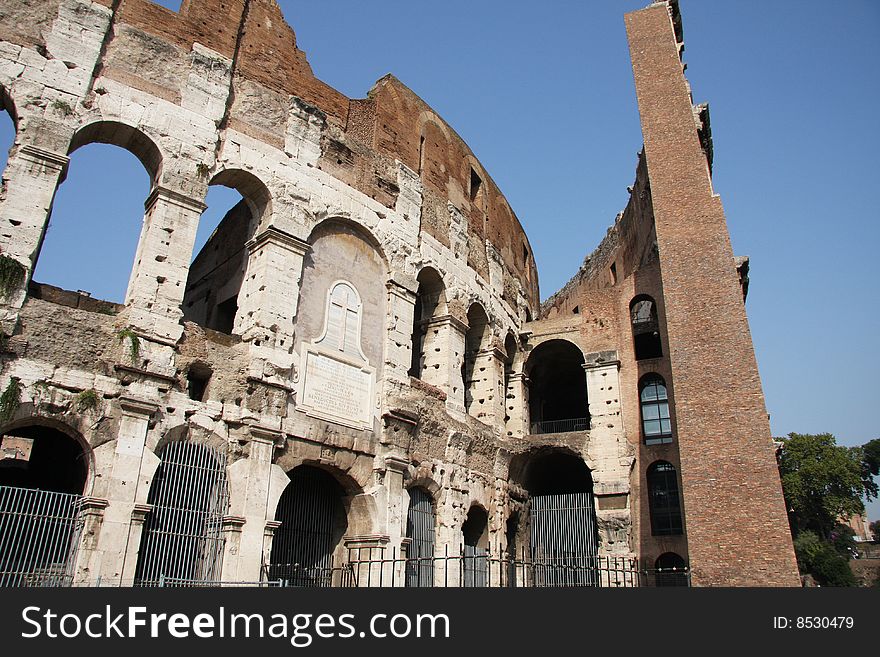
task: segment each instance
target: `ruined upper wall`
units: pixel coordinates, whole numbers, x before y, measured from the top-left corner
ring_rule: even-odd
[[[488,282],[492,258],[502,261],[506,277],[519,281],[533,309],[539,302],[537,273],[528,237],[502,194],[462,139],[411,90],[390,75],[377,82],[366,99],[350,99],[315,77],[304,53],[297,48],[295,36],[274,0],[184,0],[178,14],[146,0],[97,0],[113,12],[102,45],[102,55],[91,77],[92,93],[103,93],[96,81],[103,77],[163,99],[216,121],[221,131],[230,128],[283,151],[289,141],[287,116],[292,102],[323,125],[319,168],[392,209],[398,194],[396,160],[418,173],[423,185],[422,230],[450,248],[450,204],[465,218],[467,228],[466,263]],[[48,53],[45,37],[65,0],[24,0],[0,11],[0,39]],[[206,88],[204,106],[192,105],[192,85],[205,85],[191,73],[195,66],[216,69],[211,85],[231,84],[224,108],[217,102],[219,95]],[[516,286],[505,280],[505,299],[516,306]]]
[[[563,287],[542,304],[541,317],[549,317],[559,314],[569,314],[572,308],[580,303],[585,292],[613,286],[634,273],[642,266],[657,257],[650,183],[644,153],[640,151],[635,180],[630,190],[630,198],[624,211],[620,213],[600,244],[584,261],[576,274]]]

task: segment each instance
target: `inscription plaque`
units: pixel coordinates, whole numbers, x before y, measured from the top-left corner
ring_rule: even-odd
[[[323,353],[309,349],[305,354],[305,366],[303,370],[303,390],[300,404],[313,414],[350,425],[365,426],[370,425],[370,417],[373,375],[372,368],[356,365]]]

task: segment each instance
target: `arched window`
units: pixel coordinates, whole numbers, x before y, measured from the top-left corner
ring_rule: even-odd
[[[135,578],[136,585],[155,586],[162,582],[166,585],[187,585],[198,582],[216,582],[220,580],[224,542],[222,531],[222,519],[228,509],[228,489],[226,473],[226,451],[186,441],[170,442],[159,452],[161,462],[149,489],[148,504],[152,505],[142,536]]]
[[[48,426],[27,425],[7,430],[0,437],[0,452],[3,456],[0,472],[0,587],[25,586],[71,586],[82,525],[78,518],[81,498],[88,475],[87,458],[80,443],[65,432]]]
[[[465,338],[465,351],[462,366],[462,375],[465,397],[465,407],[468,413],[478,418],[484,415],[481,411],[488,400],[487,396],[493,392],[487,386],[488,375],[477,366],[477,361],[481,353],[488,348],[489,338],[489,322],[487,314],[480,304],[473,303],[467,312],[468,328]]]
[[[642,378],[640,385],[640,403],[642,422],[643,439],[646,445],[668,443],[672,442],[672,430],[667,390],[664,379],[656,374],[649,374]]]
[[[630,305],[630,314],[636,360],[658,358],[663,356],[659,329],[659,324],[655,301],[650,297],[643,294],[633,299]]]
[[[240,311],[243,301],[242,295],[249,262],[249,253],[246,245],[254,236],[262,219],[270,212],[271,201],[269,191],[261,181],[252,174],[238,169],[225,169],[212,178],[205,201],[207,207],[200,218],[183,300],[184,319],[226,334],[241,332],[240,320],[245,311]]]
[[[7,162],[8,155],[14,143],[16,135],[16,128],[11,109],[12,106],[11,101],[7,101],[5,92],[0,86],[0,174],[4,173]]]
[[[689,585],[688,580],[688,572],[687,565],[684,559],[676,553],[668,552],[659,556],[655,562],[655,585],[659,587],[662,586],[673,586],[686,587]]]
[[[412,357],[409,375],[424,380],[429,383],[440,383],[440,377],[433,374],[440,371],[441,356],[445,357],[445,351],[439,343],[438,330],[429,325],[431,320],[447,312],[445,289],[442,279],[436,270],[426,267],[419,273],[418,280],[419,284],[413,318],[412,345]]]
[[[299,466],[289,473],[290,481],[279,500],[275,518],[281,525],[275,530],[270,557],[269,580],[281,580],[292,586],[328,587],[333,585],[334,553],[347,528],[347,520],[343,503],[343,490],[337,481],[327,472],[311,466]]]
[[[155,145],[144,135],[133,128],[112,122],[100,122],[83,127],[72,139],[67,177],[58,188],[52,206],[50,218],[40,246],[33,276],[34,280],[72,291],[83,291],[93,298],[120,303],[127,301],[131,288],[140,241],[144,234],[144,201],[155,184],[162,159]]]
[[[432,497],[427,491],[419,487],[409,488],[409,503],[407,517],[406,536],[410,541],[407,554],[406,571],[406,587],[432,587],[434,580],[433,566],[435,539],[435,515]]]
[[[474,505],[469,511],[467,518],[462,527],[463,538],[462,571],[462,587],[488,587],[488,515],[485,509]]]
[[[652,535],[681,535],[683,530],[676,469],[673,465],[665,461],[657,461],[648,468],[647,475],[647,487],[652,531]]]
[[[590,417],[586,376],[583,368],[584,358],[580,349],[568,340],[555,339],[541,343],[531,351],[523,371],[528,376],[529,400],[530,434],[546,434],[590,430]]]

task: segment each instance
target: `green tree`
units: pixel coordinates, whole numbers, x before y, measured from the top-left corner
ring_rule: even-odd
[[[880,520],[876,520],[878,521],[871,522],[869,526],[870,530],[873,535],[874,541],[880,541]]]
[[[866,464],[871,443],[865,446],[852,448],[837,445],[834,436],[830,434],[799,434],[791,433],[783,442],[779,460],[780,472],[785,499],[791,515],[792,525],[795,534],[809,529],[827,541],[840,519],[864,512],[864,498],[871,499],[877,495],[877,488]]]

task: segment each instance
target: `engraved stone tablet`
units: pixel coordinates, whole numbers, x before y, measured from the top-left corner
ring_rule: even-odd
[[[371,367],[360,345],[362,303],[359,294],[352,284],[345,281],[337,281],[328,291],[323,334],[315,341],[303,349],[300,372],[302,372],[298,406],[308,414],[356,428],[370,428],[372,424],[371,410],[375,378],[375,368]]]
[[[372,373],[369,368],[355,365],[330,355],[309,349],[305,352],[304,382],[300,405],[317,415],[344,423],[367,426],[370,422],[370,405],[372,386]]]

